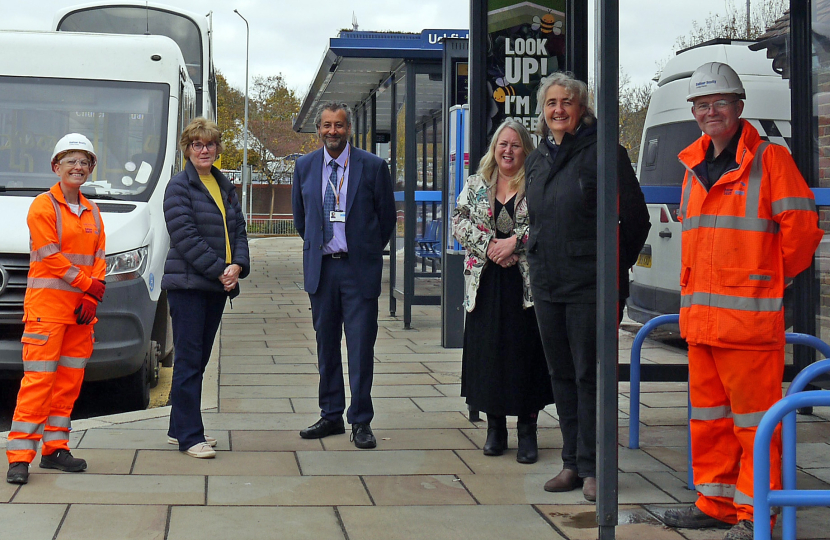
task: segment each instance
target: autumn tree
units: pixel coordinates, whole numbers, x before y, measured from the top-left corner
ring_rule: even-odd
[[[768,0],[756,1],[750,5],[750,11],[749,24],[747,24],[747,16],[744,1],[738,7],[733,0],[729,0],[726,4],[724,13],[710,13],[702,24],[697,21],[693,21],[691,31],[686,35],[678,37],[675,43],[677,50],[685,49],[709,40],[720,38],[753,40],[759,36],[778,19],[789,5],[789,0]]]
[[[619,83],[619,142],[628,151],[630,159],[635,163],[639,158],[640,146],[648,107],[653,90],[651,81],[638,84],[633,84],[626,73],[620,68]]]

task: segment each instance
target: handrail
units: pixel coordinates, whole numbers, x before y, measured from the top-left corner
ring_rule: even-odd
[[[753,503],[755,516],[768,516],[772,506],[782,506],[793,509],[791,521],[784,513],[784,534],[791,532],[793,540],[795,536],[795,506],[830,506],[830,490],[800,490],[794,489],[770,490],[770,446],[773,433],[782,418],[800,408],[819,406],[830,406],[830,391],[821,390],[808,392],[796,392],[783,398],[771,407],[763,417],[757,428],[754,447],[754,499]],[[770,528],[762,525],[766,520],[755,520],[754,540],[770,540]],[[790,521],[792,526],[792,531],[786,531]],[[795,439],[795,432],[786,435]]]
[[[796,464],[797,460],[796,419],[795,411],[791,411],[784,416],[782,423],[782,474],[784,490],[795,490],[797,485],[796,478],[797,469]],[[830,372],[830,358],[816,362],[806,367],[794,378],[787,391],[787,396],[794,395],[804,389],[810,381],[822,374]],[[796,540],[796,507],[788,506],[782,510],[782,526],[783,540]],[[830,356],[825,350],[819,349],[824,356]]]

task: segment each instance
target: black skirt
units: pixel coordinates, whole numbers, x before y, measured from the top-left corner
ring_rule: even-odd
[[[491,262],[484,268],[477,293],[475,309],[466,315],[462,364],[461,394],[472,409],[499,416],[516,416],[533,414],[554,402],[549,374],[533,308],[522,309],[522,278],[518,266],[503,268]]]

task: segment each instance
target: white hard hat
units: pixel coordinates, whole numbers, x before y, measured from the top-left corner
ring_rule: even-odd
[[[53,163],[58,155],[65,152],[74,151],[82,151],[87,153],[91,157],[93,167],[97,161],[97,157],[92,144],[87,137],[82,134],[76,133],[70,133],[61,138],[56,144],[51,159]]]
[[[689,84],[689,94],[686,101],[692,101],[698,97],[716,94],[738,94],[739,99],[745,99],[746,95],[743,85],[738,75],[729,65],[719,62],[709,62],[698,67],[692,75]]]

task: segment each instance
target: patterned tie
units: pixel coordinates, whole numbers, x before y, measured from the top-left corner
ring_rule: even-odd
[[[337,171],[338,165],[336,161],[332,160],[330,163],[331,167],[331,172],[330,179],[327,183],[323,204],[324,221],[325,225],[324,230],[324,243],[328,243],[333,238],[333,223],[330,218],[330,213],[335,210],[336,198],[332,186],[336,184],[337,180]]]

